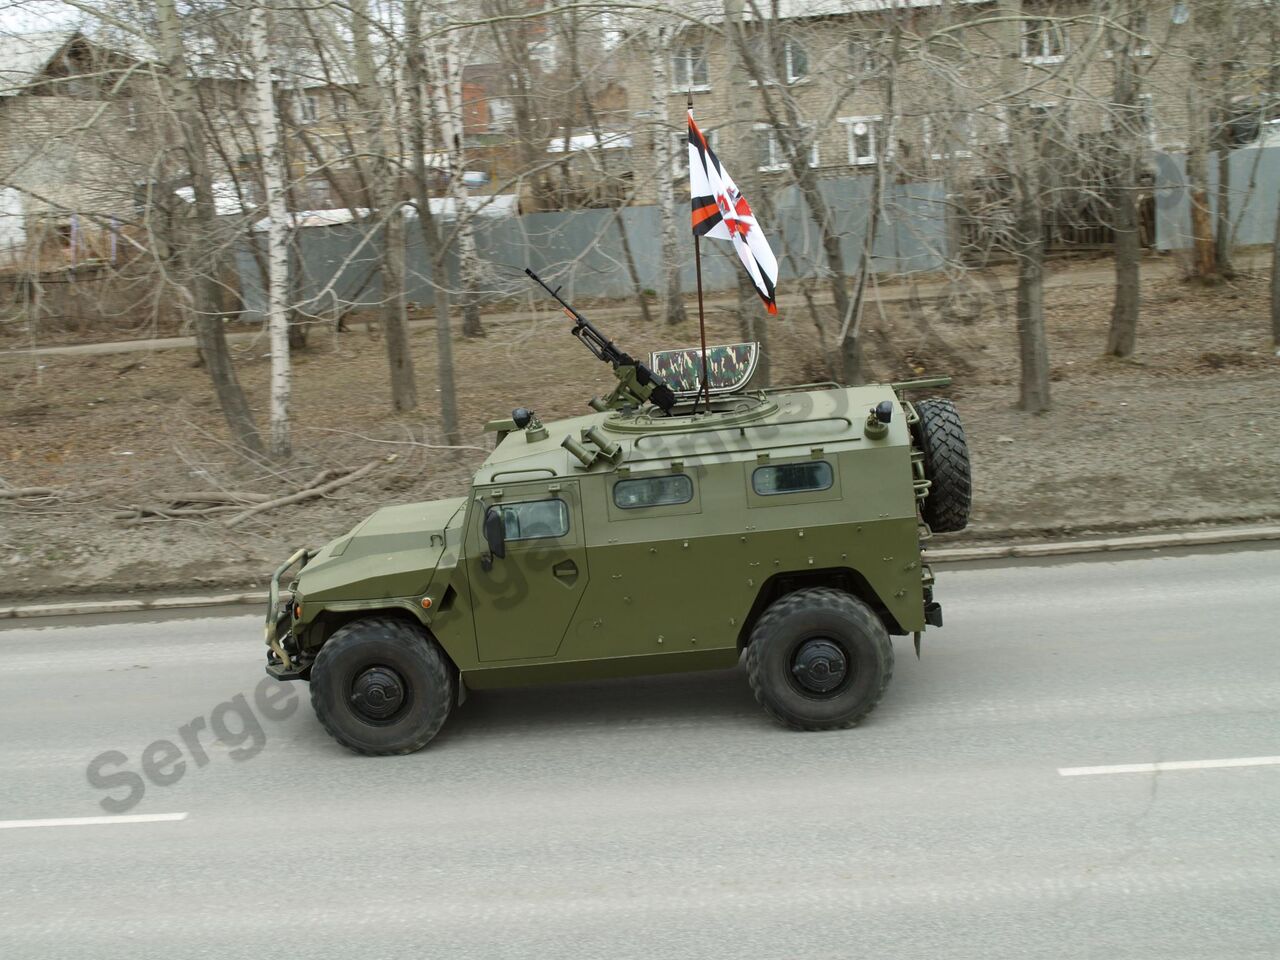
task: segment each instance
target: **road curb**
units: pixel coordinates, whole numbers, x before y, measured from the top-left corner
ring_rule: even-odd
[[[983,547],[965,547],[925,549],[923,559],[932,564],[1016,558],[1044,558],[1137,550],[1220,545],[1263,541],[1280,540],[1280,525],[1260,525],[1213,530],[1153,534],[1046,543],[1017,543]]]
[[[234,605],[261,604],[266,602],[268,595],[266,591],[194,596],[183,596],[114,600],[68,602],[0,607],[0,620],[30,618],[95,615],[114,613],[130,613]]]
[[[1000,559],[1036,559],[1148,549],[1207,546],[1280,540],[1280,524],[1177,533],[1167,533],[1048,543],[1028,543],[991,546],[925,549],[924,560],[933,565]],[[258,605],[267,602],[266,590],[210,595],[51,603],[0,607],[0,620],[145,612],[236,605]]]

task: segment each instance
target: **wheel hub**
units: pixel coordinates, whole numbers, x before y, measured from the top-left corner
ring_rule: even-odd
[[[405,688],[402,678],[395,670],[384,666],[374,666],[359,674],[353,682],[350,700],[357,713],[371,721],[386,721],[398,712],[405,702]]]
[[[806,691],[821,694],[830,693],[843,683],[848,672],[848,662],[843,649],[836,643],[828,639],[819,638],[806,641],[798,648],[793,661],[792,672],[799,685]]]

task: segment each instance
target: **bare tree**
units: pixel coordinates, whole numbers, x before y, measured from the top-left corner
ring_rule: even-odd
[[[232,363],[220,310],[221,292],[216,270],[219,246],[212,178],[209,170],[207,147],[199,121],[199,107],[184,49],[181,22],[174,0],[155,0],[162,64],[160,77],[179,136],[179,145],[191,183],[194,201],[191,226],[176,239],[185,269],[189,271],[197,342],[234,442],[252,453],[263,453],[263,447],[254,419]]]
[[[807,123],[788,87],[791,80],[782,32],[779,2],[774,0],[769,14],[763,12],[755,0],[749,0],[753,19],[761,22],[761,44],[754,47],[742,31],[737,36],[740,56],[748,74],[758,88],[762,107],[772,133],[780,147],[793,181],[800,191],[820,238],[826,275],[843,336],[837,347],[841,363],[841,376],[847,383],[862,382],[861,347],[856,341],[857,331],[851,320],[853,303],[849,295],[840,236],[832,211],[821,190],[817,173],[810,162],[814,138],[821,125]]]
[[[258,124],[268,217],[267,244],[267,322],[270,340],[271,364],[270,448],[273,456],[280,459],[289,458],[291,451],[289,412],[290,380],[289,321],[289,216],[286,199],[287,174],[280,146],[279,125],[273,75],[268,10],[265,2],[255,2],[250,9],[248,25]]]
[[[1218,272],[1224,277],[1231,278],[1236,274],[1232,261],[1233,229],[1231,214],[1232,182],[1231,172],[1232,132],[1235,111],[1236,35],[1235,0],[1209,0],[1213,10],[1212,25],[1216,36],[1219,70],[1213,102],[1213,139],[1217,157],[1217,177],[1214,255]]]
[[[429,44],[432,62],[435,124],[448,164],[448,194],[454,205],[455,235],[458,242],[458,266],[462,285],[461,296],[464,335],[470,337],[485,336],[479,312],[479,264],[466,179],[466,160],[462,90],[462,62],[456,30],[448,30]],[[444,283],[447,277],[438,276],[435,282]],[[417,56],[411,49],[407,56]]]
[[[582,43],[579,11],[571,9],[559,20],[561,37],[565,40],[570,77],[580,99],[596,160],[607,183],[612,179],[604,133],[592,100],[592,92],[582,71]],[[616,198],[618,208],[612,220],[619,242],[624,261],[644,322],[651,323],[650,311],[622,214],[632,191],[628,190],[628,197]]]
[[[754,147],[753,124],[756,108],[743,53],[747,46],[743,20],[744,0],[724,0],[724,41],[730,91],[728,103],[729,110],[726,139],[731,145],[725,155],[731,162],[736,182],[760,217],[766,214],[766,198],[761,195]],[[758,295],[746,273],[738,273],[736,286],[739,329],[744,340],[760,342],[760,355],[757,376],[762,384],[768,385],[772,380],[768,352],[769,329],[767,319],[762,315]]]
[[[1106,352],[1115,357],[1128,357],[1134,353],[1140,302],[1140,269],[1141,255],[1137,201],[1138,181],[1143,153],[1140,134],[1141,120],[1139,102],[1140,78],[1133,53],[1135,42],[1145,42],[1136,34],[1142,20],[1135,8],[1111,27],[1113,60],[1113,142],[1109,160],[1111,187],[1110,195],[1115,239],[1115,294]],[[1117,4],[1112,4],[1112,14],[1118,13]]]
[[[1280,356],[1280,196],[1278,196],[1275,220],[1275,231],[1272,248],[1271,305],[1271,317],[1272,337],[1277,356]]]
[[[1212,214],[1209,201],[1208,182],[1208,162],[1211,130],[1206,105],[1211,101],[1208,42],[1203,31],[1214,22],[1212,16],[1206,16],[1205,5],[1195,5],[1190,24],[1194,38],[1188,46],[1189,80],[1186,91],[1187,103],[1188,148],[1186,162],[1186,176],[1189,192],[1193,255],[1193,274],[1203,282],[1213,282],[1219,278]]]
[[[424,250],[431,265],[436,333],[436,355],[441,407],[441,424],[446,443],[456,445],[460,443],[453,358],[447,249],[430,205],[430,191],[425,160],[427,149],[427,116],[425,91],[429,84],[424,58],[422,31],[423,14],[419,0],[405,0],[406,37],[406,81],[410,118],[410,142],[413,158],[416,203]]]
[[[357,99],[366,124],[366,132],[373,170],[372,191],[383,226],[383,247],[381,265],[383,285],[382,327],[390,371],[393,410],[400,412],[416,407],[418,400],[411,353],[409,349],[404,286],[405,278],[404,225],[399,187],[399,165],[392,161],[396,138],[391,120],[392,105],[388,101],[392,94],[380,84],[373,46],[370,41],[370,17],[368,0],[351,0],[349,24],[357,83]]]
[[[687,319],[681,281],[681,264],[684,260],[678,244],[677,218],[673,177],[675,165],[671,153],[673,129],[669,109],[671,82],[668,68],[670,48],[665,27],[656,27],[646,34],[647,50],[651,70],[650,107],[653,136],[653,154],[661,237],[663,291],[663,313],[668,324],[682,324]]]
[[[1004,55],[1005,69],[1004,86],[1009,95],[1007,110],[1011,160],[1010,167],[1014,213],[1012,243],[1017,262],[1016,311],[1020,363],[1019,408],[1037,414],[1050,406],[1049,362],[1044,320],[1044,271],[1045,243],[1043,213],[1043,161],[1039,131],[1033,122],[1027,85],[1020,76],[1016,45],[1019,41],[1016,33]],[[1022,0],[1005,0],[999,6],[999,16],[1013,24],[1020,34],[1024,17]]]

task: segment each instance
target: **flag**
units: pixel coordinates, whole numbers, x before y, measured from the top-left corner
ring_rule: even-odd
[[[692,229],[695,236],[730,240],[743,263],[748,275],[770,314],[776,314],[775,291],[778,274],[777,261],[750,207],[696,125],[691,108],[688,113],[688,140],[692,206]]]

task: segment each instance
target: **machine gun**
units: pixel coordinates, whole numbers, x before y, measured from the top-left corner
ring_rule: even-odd
[[[551,295],[562,306],[564,313],[575,322],[571,332],[596,358],[610,363],[619,384],[605,399],[593,398],[589,405],[600,411],[628,406],[638,406],[648,401],[668,415],[677,402],[676,396],[664,381],[656,376],[647,366],[619,349],[583,316],[559,295],[559,287],[552,289],[532,269],[526,268],[525,273]]]

